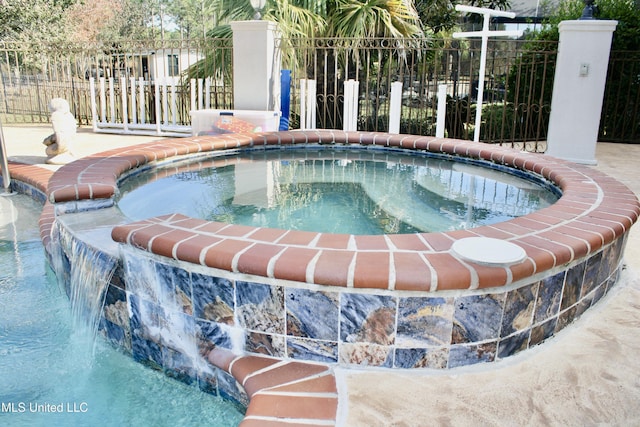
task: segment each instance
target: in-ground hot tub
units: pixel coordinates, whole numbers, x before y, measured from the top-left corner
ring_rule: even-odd
[[[332,131],[297,131],[278,133],[191,138],[161,141],[106,153],[65,166],[50,180],[49,197],[58,210],[57,227],[116,259],[119,266],[107,291],[105,335],[131,351],[135,359],[166,367],[188,378],[206,378],[206,365],[199,356],[216,364],[213,348],[224,348],[281,358],[343,365],[443,369],[500,360],[542,343],[570,323],[597,301],[615,284],[621,266],[626,234],[639,215],[638,199],[625,186],[591,168],[539,155],[479,143],[415,136]],[[214,222],[173,213],[131,222],[113,207],[118,180],[140,167],[156,167],[161,162],[208,156],[213,151],[301,144],[342,145],[426,153],[500,169],[507,168],[558,187],[562,195],[556,203],[530,214],[491,225],[446,232],[372,235],[336,234],[257,227]],[[104,228],[118,244],[107,247],[98,242]]]
[[[135,220],[175,213],[206,220],[256,227],[355,235],[406,234],[460,230],[501,222],[531,213],[555,203],[560,195],[559,189],[535,176],[527,176],[523,170],[516,175],[506,168],[502,171],[488,168],[489,164],[473,165],[472,160],[454,161],[448,156],[437,156],[429,153],[376,147],[363,148],[353,145],[297,144],[289,147],[273,146],[239,150],[225,150],[214,153],[212,158],[172,163],[133,174],[121,181],[117,205],[126,217]]]

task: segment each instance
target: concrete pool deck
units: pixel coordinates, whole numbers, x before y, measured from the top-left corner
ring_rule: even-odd
[[[622,276],[622,281],[606,299],[553,339],[541,346],[492,366],[476,366],[443,372],[415,370],[407,371],[365,370],[335,368],[340,398],[338,421],[347,426],[396,425],[586,425],[594,424],[623,425],[636,424],[640,419],[640,362],[637,357],[640,341],[636,331],[640,323],[640,286],[639,231],[634,228],[630,234],[625,255],[627,267]],[[3,127],[9,157],[16,161],[41,166],[49,172],[57,168],[44,164],[44,147],[40,141],[50,133],[50,126]],[[635,180],[640,151],[640,145],[598,144],[598,169],[613,176],[640,195],[640,184]],[[95,134],[83,128],[79,134],[76,150],[79,156],[159,139],[155,137],[139,137]]]

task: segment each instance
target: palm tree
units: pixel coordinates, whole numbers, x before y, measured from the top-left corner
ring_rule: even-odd
[[[268,0],[262,15],[263,19],[276,22],[281,35],[280,46],[284,63],[293,68],[306,70],[307,77],[318,80],[318,92],[332,95],[319,98],[318,111],[328,122],[321,120],[328,127],[341,127],[340,111],[343,100],[339,95],[342,86],[337,86],[336,69],[349,70],[349,75],[342,75],[341,79],[354,78],[353,74],[358,67],[362,44],[372,39],[394,39],[398,50],[405,54],[411,51],[411,40],[424,37],[422,25],[412,0]],[[254,12],[248,0],[219,0],[219,16],[222,24],[210,31],[207,36],[220,40],[231,40],[232,34],[229,22],[252,19]],[[199,78],[212,75],[231,76],[228,69],[223,71],[220,67],[228,67],[231,63],[231,49],[213,49],[206,53],[206,58],[187,70],[186,79]],[[379,55],[378,62],[383,65],[393,54],[386,49],[374,54]],[[348,40],[344,43],[334,43],[335,40]],[[328,44],[332,45],[324,50],[320,47]],[[301,46],[309,47],[304,49],[295,48]]]
[[[422,25],[411,0],[268,0],[263,13],[263,19],[276,22],[284,43],[290,40],[325,38],[346,38],[358,40],[376,37],[392,37],[400,40],[423,36]],[[254,12],[248,0],[219,0],[219,22],[223,23],[209,32],[208,36],[215,39],[230,40],[232,36],[230,22],[251,19]],[[218,73],[209,67],[214,64],[231,64],[221,56],[226,53],[221,50],[215,50],[207,53],[207,58],[187,71],[187,78],[201,77]],[[285,55],[292,52],[283,45]]]

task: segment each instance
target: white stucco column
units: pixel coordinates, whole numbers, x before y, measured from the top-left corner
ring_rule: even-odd
[[[560,35],[551,106],[551,112],[548,133],[548,145],[547,154],[579,163],[596,165],[595,154],[612,37],[618,21],[576,20],[574,21],[564,21],[559,24]]]
[[[280,53],[275,44],[277,29],[276,24],[270,21],[260,20],[231,22],[233,34],[233,44],[234,110],[243,110],[280,111],[280,78],[281,62]]]

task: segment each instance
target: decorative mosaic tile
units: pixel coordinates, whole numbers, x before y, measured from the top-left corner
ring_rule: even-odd
[[[548,319],[557,315],[560,307],[565,276],[565,272],[561,272],[559,273],[541,280],[538,287],[538,294],[536,300],[536,305],[534,315],[534,324],[545,321]]]
[[[340,304],[340,340],[347,343],[364,342],[387,345],[394,343],[395,333],[396,298],[391,296],[384,296],[360,294],[342,294]]]
[[[339,359],[340,363],[351,364],[363,366],[393,367],[393,350],[391,346],[380,345],[369,343],[341,343],[339,349]]]
[[[396,345],[409,348],[414,347],[437,346],[447,345],[450,343],[453,325],[453,298],[413,297],[399,298]]]
[[[226,279],[192,273],[191,278],[194,306],[194,315],[198,318],[226,324],[230,325],[234,325],[234,288],[232,282]]]
[[[471,343],[488,340],[493,340],[497,339],[499,335],[502,315],[504,306],[505,294],[493,294],[466,296],[457,297],[455,300],[455,305],[452,336],[451,344]]]
[[[532,323],[535,303],[535,296],[537,293],[538,283],[532,286],[528,285],[508,292],[506,296],[505,305],[502,321],[502,325],[500,335],[502,337],[506,337],[516,332],[530,328]]]
[[[260,333],[256,332],[249,332],[247,335],[247,340],[245,346],[245,351],[277,357],[286,357],[285,341],[285,337],[281,335]]]
[[[579,298],[585,273],[586,265],[587,262],[585,261],[567,270],[565,280],[560,310],[563,311],[577,302]]]
[[[315,361],[329,363],[335,363],[338,359],[338,345],[337,341],[327,341],[315,340],[301,338],[287,337],[286,341],[287,349],[287,356],[293,359]]]
[[[446,369],[449,356],[449,349],[446,347],[438,347],[434,348],[396,348],[395,350],[394,367],[406,369],[417,368]]]
[[[528,329],[521,332],[510,336],[499,341],[498,346],[498,358],[505,358],[513,355],[528,348],[529,340],[531,331],[532,330]]]
[[[287,335],[301,337],[305,337],[321,340],[338,341],[338,333],[339,295],[337,292],[325,292],[314,290],[291,288],[286,291],[286,309]]]
[[[496,341],[479,344],[464,344],[452,345],[449,352],[449,360],[448,367],[452,368],[486,362],[494,362],[496,354],[497,345]]]
[[[237,281],[236,284],[237,308],[236,310],[237,318],[241,326],[249,330],[274,334],[285,334],[285,328],[284,294],[282,286],[274,286],[263,284]]]

